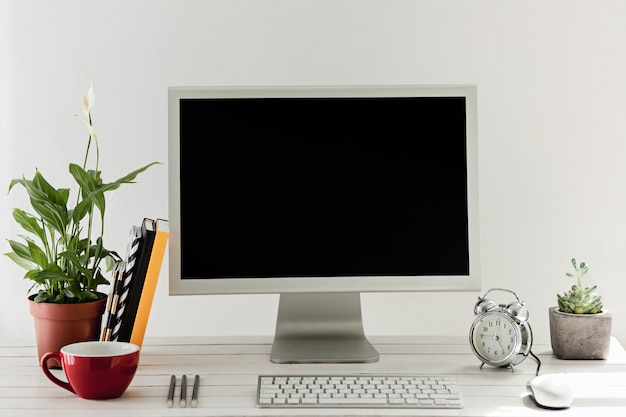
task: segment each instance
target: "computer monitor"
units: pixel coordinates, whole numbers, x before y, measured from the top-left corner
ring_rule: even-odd
[[[360,296],[362,292],[480,291],[480,258],[478,200],[477,97],[476,86],[415,86],[197,87],[170,87],[168,93],[169,127],[169,289],[170,295],[280,293],[276,330],[270,360],[279,363],[373,362],[380,357],[363,332]]]

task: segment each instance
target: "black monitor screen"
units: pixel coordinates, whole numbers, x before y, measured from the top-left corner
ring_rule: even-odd
[[[280,98],[217,98],[180,100],[180,161],[181,275],[185,278],[287,277],[469,275],[469,263],[466,140],[466,110],[464,97],[390,97]]]

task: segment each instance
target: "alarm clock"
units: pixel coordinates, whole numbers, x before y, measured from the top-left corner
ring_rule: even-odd
[[[486,364],[496,367],[508,367],[514,372],[513,366],[519,364],[530,354],[540,363],[538,358],[531,351],[533,338],[531,326],[528,322],[529,312],[525,305],[513,291],[500,288],[492,288],[479,298],[474,308],[475,318],[470,328],[469,341],[473,352],[482,363],[481,367]],[[506,304],[500,304],[486,297],[492,291],[499,291],[511,293],[516,299]]]

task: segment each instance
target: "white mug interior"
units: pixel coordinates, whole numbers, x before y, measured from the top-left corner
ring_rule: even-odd
[[[125,355],[133,353],[139,350],[139,346],[128,342],[108,341],[89,341],[85,342],[79,342],[67,345],[61,348],[61,353],[68,355],[88,357],[108,357]]]

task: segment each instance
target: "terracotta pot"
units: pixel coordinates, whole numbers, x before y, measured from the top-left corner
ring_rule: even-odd
[[[600,313],[594,314],[574,314],[562,312],[556,307],[549,307],[549,314],[550,331],[552,351],[558,359],[604,359],[608,357],[610,344],[612,317],[609,311],[605,309]]]
[[[99,294],[100,298],[96,301],[74,304],[38,303],[33,302],[35,295],[28,296],[29,309],[34,320],[38,357],[38,361],[46,352],[59,352],[62,347],[73,342],[99,340],[102,316],[105,310],[106,294]],[[60,367],[58,363],[50,363],[51,367]]]

